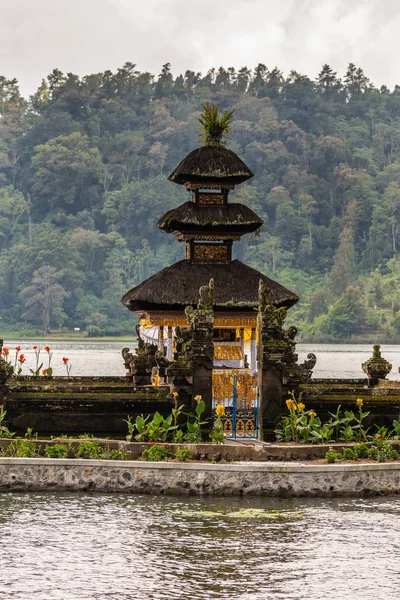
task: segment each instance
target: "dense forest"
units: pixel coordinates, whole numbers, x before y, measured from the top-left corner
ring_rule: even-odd
[[[399,340],[400,330],[400,87],[376,89],[361,68],[350,63],[343,80],[325,64],[315,81],[293,70],[287,77],[277,68],[270,70],[262,63],[253,69],[214,68],[204,75],[190,71],[175,78],[167,62],[158,76],[136,70],[135,64],[127,63],[115,73],[110,71],[81,77],[55,69],[28,100],[21,96],[17,81],[0,77],[0,312],[3,329],[22,332],[82,329],[92,334],[116,335],[133,331],[134,319],[118,302],[124,292],[163,267],[183,258],[183,245],[154,227],[158,218],[169,209],[187,200],[185,189],[167,181],[167,176],[187,153],[198,145],[198,119],[201,101],[218,102],[222,108],[236,110],[228,146],[238,153],[254,172],[256,177],[236,189],[231,199],[247,204],[265,220],[261,233],[235,244],[236,256],[295,291],[302,299],[290,313],[302,339],[320,341],[339,340]]]

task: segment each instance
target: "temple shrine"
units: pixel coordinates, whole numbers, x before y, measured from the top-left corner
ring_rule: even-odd
[[[224,147],[222,139],[232,114],[219,116],[218,106],[202,105],[205,111],[200,120],[205,130],[204,145],[190,152],[180,163],[168,178],[173,183],[185,186],[189,197],[187,202],[169,211],[160,218],[157,225],[164,232],[175,235],[178,241],[185,244],[186,258],[160,271],[126,293],[121,301],[129,310],[138,314],[140,321],[138,332],[145,343],[157,346],[159,356],[165,356],[167,361],[173,361],[176,356],[176,329],[187,326],[186,307],[195,307],[198,301],[199,287],[208,285],[210,280],[214,281],[213,298],[214,323],[212,336],[214,348],[212,382],[213,405],[224,403],[232,417],[232,405],[235,404],[236,433],[251,436],[256,430],[254,421],[257,398],[257,361],[256,357],[257,315],[260,279],[273,306],[289,308],[299,300],[296,294],[233,257],[233,244],[245,235],[257,232],[264,223],[248,206],[230,201],[230,196],[237,186],[253,177],[253,173],[233,151]],[[230,435],[232,428],[232,418],[226,420],[225,432]],[[253,417],[247,420],[238,418],[246,409]]]

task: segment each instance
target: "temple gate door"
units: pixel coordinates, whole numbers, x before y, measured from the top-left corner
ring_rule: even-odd
[[[251,376],[248,370],[244,369],[227,370],[213,370],[213,412],[216,417],[215,409],[219,405],[224,406],[224,413],[221,418],[224,434],[226,438],[258,438],[258,421],[259,395],[256,378]]]

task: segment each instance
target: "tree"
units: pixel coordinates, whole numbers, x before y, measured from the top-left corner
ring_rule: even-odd
[[[62,274],[53,267],[48,266],[44,266],[34,272],[31,284],[24,288],[20,294],[24,298],[25,314],[29,321],[39,319],[42,325],[44,335],[48,334],[51,320],[54,315],[60,318],[63,301],[69,294],[59,282],[61,278]]]
[[[50,207],[61,207],[73,213],[92,207],[99,199],[102,164],[101,157],[98,149],[91,146],[88,138],[79,133],[73,133],[68,136],[59,136],[36,148],[32,163],[33,174],[31,182],[31,192],[33,205],[37,213]]]
[[[350,286],[342,295],[329,309],[326,321],[326,327],[329,334],[342,340],[347,339],[353,334],[357,332],[363,323],[365,312],[361,302],[360,288],[357,286]]]
[[[342,293],[354,282],[356,263],[356,258],[354,246],[354,237],[352,229],[346,225],[339,236],[339,245],[335,254],[334,261],[330,275],[330,286],[333,294],[336,295]]]

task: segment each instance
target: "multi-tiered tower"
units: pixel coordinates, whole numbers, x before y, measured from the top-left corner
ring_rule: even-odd
[[[158,227],[165,232],[174,234],[186,247],[186,258],[160,271],[125,294],[121,302],[140,316],[142,333],[147,340],[158,340],[159,348],[166,348],[167,358],[173,359],[173,330],[177,325],[186,326],[185,307],[197,305],[200,286],[207,285],[210,279],[214,278],[214,338],[215,344],[214,367],[248,367],[254,374],[255,366],[256,311],[260,278],[264,282],[273,304],[278,307],[283,306],[288,308],[298,301],[298,297],[286,288],[238,260],[232,258],[232,246],[241,236],[258,231],[264,222],[252,210],[242,204],[230,202],[229,196],[236,186],[253,177],[253,173],[233,151],[225,148],[221,143],[221,135],[214,135],[211,130],[206,137],[206,145],[192,151],[186,156],[169,177],[170,182],[186,186],[190,199],[178,207],[167,212],[157,223]]]

